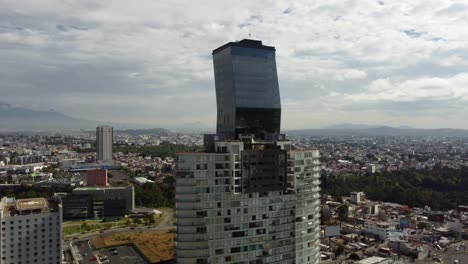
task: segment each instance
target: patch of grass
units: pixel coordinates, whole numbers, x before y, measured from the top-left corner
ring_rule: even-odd
[[[152,226],[157,226],[163,221],[164,217],[163,216],[153,215],[154,223],[147,222],[147,218],[139,219],[135,219],[127,218],[123,217],[115,221],[92,220],[88,220],[68,221],[63,223],[63,227],[62,231],[64,237],[71,236],[77,234],[82,234],[96,231],[104,229],[110,229],[118,227],[124,227],[129,226],[133,227]]]
[[[64,222],[62,231],[64,236],[69,236],[75,234],[91,232],[103,229],[109,229],[111,228],[125,226],[126,218],[122,218],[117,221],[111,221],[105,222],[101,220],[88,220],[70,221]]]
[[[174,239],[175,235],[171,233],[156,231],[136,231],[130,232],[106,235],[99,236],[91,239],[93,244],[97,248],[121,246],[122,245],[133,245],[152,263],[157,263],[169,260],[174,259]]]

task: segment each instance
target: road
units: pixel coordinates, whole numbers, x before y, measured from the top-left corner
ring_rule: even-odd
[[[443,263],[450,264],[454,263],[455,260],[458,260],[458,263],[462,264],[463,263],[468,263],[468,248],[467,246],[463,247],[464,246],[459,247],[459,246],[463,243],[468,246],[468,241],[464,241],[452,244],[447,251],[442,254],[443,262]],[[457,251],[457,246],[459,248]]]

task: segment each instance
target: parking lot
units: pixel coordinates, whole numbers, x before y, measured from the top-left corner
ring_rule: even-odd
[[[100,250],[95,251],[92,243],[87,240],[81,240],[73,243],[73,249],[78,260],[78,264],[93,264],[100,263],[105,264],[109,263],[116,264],[148,264],[144,259],[133,247],[128,245],[109,248],[105,248]]]
[[[96,261],[90,261],[90,260],[94,255],[93,250],[88,240],[84,240],[82,241],[78,241],[74,243],[73,248],[77,257],[79,263],[81,264],[85,264],[96,263]]]
[[[140,255],[132,246],[122,246],[118,247],[102,249],[96,252],[100,259],[107,259],[110,261],[107,263],[118,264],[145,264],[147,263]],[[105,260],[100,262],[102,263],[106,262]]]

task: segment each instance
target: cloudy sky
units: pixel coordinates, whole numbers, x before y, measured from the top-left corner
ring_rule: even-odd
[[[248,38],[250,32],[253,39],[261,39],[265,45],[275,46],[277,51],[277,65],[283,109],[283,128],[316,128],[339,123],[379,124],[396,126],[468,128],[468,10],[467,0],[422,0],[400,1],[391,0],[265,1],[225,1],[215,0],[193,1],[163,0],[109,1],[67,0],[0,0],[0,101],[33,109],[47,110],[52,109],[76,117],[95,120],[147,124],[159,127],[198,122],[214,127],[216,109],[211,51],[227,42]]]

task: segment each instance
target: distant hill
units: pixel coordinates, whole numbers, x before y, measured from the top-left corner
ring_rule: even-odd
[[[0,131],[34,130],[53,130],[76,129],[86,129],[95,127],[100,124],[104,124],[101,122],[75,118],[74,118],[52,110],[50,111],[40,111],[17,107],[12,106],[4,103],[0,103]]]
[[[358,124],[342,123],[344,124],[339,124],[331,125],[320,128],[321,129],[365,129],[381,127],[383,126],[379,125],[372,125],[362,124]]]
[[[371,126],[367,128],[354,128],[356,129],[348,128],[337,128],[313,129],[291,130],[284,132],[289,135],[304,136],[349,136],[353,135],[358,136],[423,136],[446,137],[468,137],[468,130],[458,129],[443,128],[437,129],[425,129],[402,127],[397,128],[388,126]]]
[[[152,128],[148,129],[128,129],[114,130],[114,133],[119,134],[125,134],[134,136],[143,135],[163,136],[165,136],[173,134],[174,132],[171,131],[163,128]]]
[[[215,131],[201,122],[195,122],[174,127],[169,127],[169,129],[161,128],[151,128],[150,126],[137,124],[105,122],[75,118],[52,110],[48,111],[41,111],[18,107],[13,106],[9,104],[0,102],[0,132],[33,131],[58,131],[83,129],[90,130],[92,134],[97,125],[108,125],[113,126],[116,133],[124,133],[132,135],[167,135],[173,133],[171,130],[179,132],[184,132],[203,133],[211,132]]]
[[[213,127],[211,127],[201,122],[191,122],[193,123],[188,123],[170,127],[169,128],[177,132],[200,133],[215,133],[215,129],[213,125]]]

